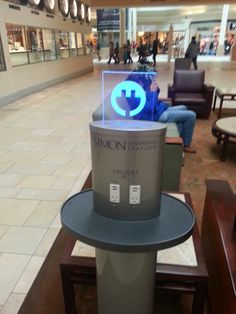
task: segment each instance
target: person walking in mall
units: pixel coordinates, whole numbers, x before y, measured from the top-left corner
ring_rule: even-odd
[[[114,55],[114,44],[111,40],[109,47],[109,59],[107,63],[110,64],[112,57],[114,60],[114,64],[116,61],[116,59]]]
[[[131,45],[130,40],[127,40],[126,44],[127,48],[127,62],[129,63],[133,63],[133,61],[131,55]]]
[[[196,70],[198,69],[197,64],[197,58],[199,51],[199,45],[196,40],[196,38],[197,37],[193,36],[189,45],[187,49],[185,54],[185,58],[190,58],[194,66],[195,71]]]
[[[158,46],[158,43],[156,39],[153,41],[152,51],[153,59],[153,65],[155,68],[156,64],[156,58]]]
[[[119,44],[117,41],[116,44],[114,51],[115,61],[116,59],[115,63],[118,64],[119,64]]]
[[[101,61],[100,51],[101,47],[100,43],[101,42],[97,41],[96,48],[97,55],[98,57],[98,61]]]

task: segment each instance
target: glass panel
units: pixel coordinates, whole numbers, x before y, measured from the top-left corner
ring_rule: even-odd
[[[82,34],[80,33],[76,33],[77,37],[77,43],[78,55],[84,55],[84,50],[83,41]]]
[[[22,65],[23,64],[27,64],[28,62],[28,56],[26,46],[26,38],[24,28],[23,26],[8,24],[6,24],[7,33],[10,57],[11,62],[12,66]]]
[[[71,32],[67,35],[69,35],[69,44],[70,52],[70,56],[77,56],[76,41],[76,37],[74,32]]]
[[[135,71],[131,72],[123,71],[103,71],[102,76],[102,93],[103,115],[103,119],[126,119],[147,120],[151,121],[154,120],[154,110],[157,99],[159,93],[159,89],[156,82],[156,72],[147,72]]]
[[[56,38],[57,54],[57,58],[59,59],[68,58],[69,56],[69,51],[68,36],[68,32],[56,31]]]
[[[43,42],[45,58],[45,61],[55,60],[56,58],[56,45],[55,36],[55,32],[54,30],[44,29],[42,30],[43,38]]]
[[[40,28],[28,27],[26,29],[27,38],[27,42],[29,57],[29,62],[31,63],[35,63],[44,61],[43,48],[42,30]]]
[[[1,36],[0,38],[0,71],[4,71],[6,70],[4,56],[2,44],[1,40]]]

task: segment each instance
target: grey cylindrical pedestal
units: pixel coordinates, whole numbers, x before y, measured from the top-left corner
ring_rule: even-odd
[[[97,286],[98,300],[98,313],[101,314],[152,314],[154,306],[154,289],[156,262],[156,251],[152,251],[145,253],[125,253],[108,251],[100,249],[96,249]]]
[[[178,244],[184,241],[191,235],[195,220],[192,210],[184,203],[175,198],[165,194],[161,194],[161,206],[160,215],[155,218],[139,221],[125,221],[114,219],[100,215],[94,209],[93,195],[92,191],[84,191],[73,196],[66,201],[61,210],[61,219],[63,227],[78,239],[97,248],[97,255],[99,272],[98,273],[98,292],[99,314],[151,314],[153,309],[153,295],[154,293],[153,284],[155,277],[155,266],[156,250],[164,249]]]

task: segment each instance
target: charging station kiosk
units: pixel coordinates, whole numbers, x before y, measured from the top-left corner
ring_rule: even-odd
[[[195,220],[193,212],[189,206],[177,199],[167,194],[161,192],[161,187],[165,130],[163,124],[151,121],[125,120],[103,120],[90,123],[92,166],[92,179],[93,189],[81,192],[68,199],[62,207],[61,214],[62,226],[79,240],[95,247],[96,254],[98,308],[98,314],[152,314],[154,309],[154,288],[157,251],[176,245],[184,241],[191,235]],[[126,107],[125,112],[130,112],[136,108],[129,111]]]

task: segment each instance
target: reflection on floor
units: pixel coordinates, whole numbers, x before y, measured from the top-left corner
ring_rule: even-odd
[[[36,93],[0,108],[0,286],[5,288],[0,290],[0,313],[16,314],[22,302],[61,227],[60,223],[59,212],[62,202],[70,195],[79,191],[91,168],[90,161],[90,150],[88,125],[93,111],[100,103],[101,95],[101,69],[126,69],[132,66],[117,65],[109,65],[95,64],[94,72],[62,83]],[[227,161],[223,164],[219,159],[220,150],[211,134],[211,126],[216,116],[213,112],[209,120],[198,120],[194,136],[193,143],[197,150],[197,154],[185,154],[185,163],[182,170],[181,191],[190,192],[196,212],[199,227],[201,222],[205,192],[204,179],[217,178],[228,180],[235,192],[236,188],[235,168],[236,164],[236,146],[230,146]],[[234,87],[236,79],[236,64],[225,62],[214,63],[205,61],[199,63],[199,68],[206,69],[206,81],[218,87]],[[166,97],[167,84],[173,81],[173,64],[157,62],[158,82],[161,89],[161,97]],[[236,106],[233,102],[224,106]],[[132,64],[133,69],[137,65]]]

